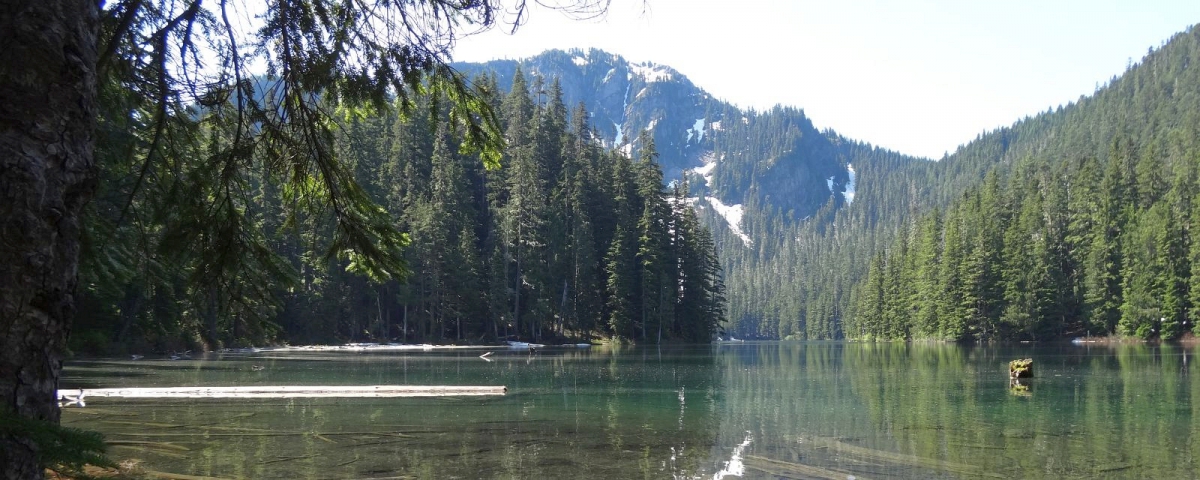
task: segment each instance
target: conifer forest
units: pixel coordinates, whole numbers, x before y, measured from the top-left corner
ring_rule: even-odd
[[[126,200],[140,164],[106,170],[103,184],[121,186],[91,208],[97,240],[86,244],[83,273],[86,283],[77,347],[137,339],[152,348],[186,344],[213,347],[271,342],[426,341],[616,337],[638,341],[707,340],[724,331],[742,338],[965,341],[1032,340],[1112,335],[1171,340],[1195,328],[1200,314],[1200,282],[1191,281],[1198,248],[1190,236],[1196,188],[1199,32],[1194,28],[1171,39],[1088,96],[986,133],[936,161],[911,157],[815,128],[801,109],[753,111],[718,102],[670,69],[656,82],[634,79],[625,88],[625,139],[588,107],[613,111],[601,96],[617,86],[588,87],[591,74],[572,63],[571,55],[608,58],[603,52],[551,52],[526,62],[459,66],[475,75],[508,145],[496,164],[472,148],[470,132],[450,120],[444,98],[419,96],[415,108],[341,111],[335,152],[363,191],[356,202],[376,204],[404,237],[391,246],[403,252],[405,281],[372,274],[368,257],[358,264],[351,249],[333,245],[338,227],[293,207],[306,201],[303,190],[283,189],[248,172],[236,181],[249,194],[231,206],[252,222],[234,238],[173,222],[186,216],[152,211],[155,185],[140,185],[133,201]],[[706,116],[702,130],[677,139],[666,126],[692,116]],[[712,207],[722,201],[744,209],[737,231]],[[207,241],[183,256],[174,244]],[[609,57],[603,69],[633,69]],[[702,175],[698,162],[713,162]],[[520,68],[550,73],[527,75]]]
[[[221,206],[208,201],[220,192],[145,192],[126,205],[100,196],[90,212],[104,238],[89,244],[84,257],[85,293],[78,323],[80,348],[103,348],[111,339],[148,349],[216,348],[274,343],[401,342],[466,342],[611,338],[638,341],[710,341],[724,317],[724,286],[711,235],[690,207],[686,182],[666,186],[650,139],[634,159],[595,140],[585,108],[565,106],[557,81],[519,75],[509,92],[484,97],[507,142],[496,165],[466,147],[437,95],[419,95],[408,109],[342,111],[333,148],[362,192],[348,198],[375,208],[404,235],[392,245],[403,253],[391,276],[379,275],[335,243],[335,226],[321,223],[319,214],[304,215],[293,203],[311,201],[302,188],[283,189],[249,172],[230,182],[246,196],[226,198]],[[221,211],[189,216],[189,209],[233,208],[226,220],[244,218],[245,225],[187,223]],[[179,194],[168,214],[139,199]],[[136,176],[127,171],[109,169],[114,186]],[[483,76],[476,81],[482,92],[496,92],[495,81]],[[217,131],[199,131],[216,142],[225,141]],[[199,242],[193,248],[174,248],[172,242]],[[144,255],[150,246],[171,255]],[[223,172],[194,171],[193,175],[218,175]]]
[[[1196,201],[1200,147],[1200,30],[1194,27],[1162,44],[1090,95],[981,135],[938,161],[921,161],[880,151],[857,157],[857,195],[852,204],[839,209],[834,199],[808,222],[789,223],[785,215],[765,209],[748,210],[745,227],[759,243],[752,249],[723,249],[731,301],[731,329],[751,338],[841,338],[868,341],[924,340],[973,342],[1042,340],[1116,336],[1169,341],[1200,330],[1200,244],[1194,233],[1200,213]]]

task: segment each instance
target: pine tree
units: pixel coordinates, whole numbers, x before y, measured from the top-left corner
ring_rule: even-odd
[[[576,109],[572,117],[571,141],[564,145],[564,164],[560,184],[564,215],[569,237],[569,264],[566,270],[570,273],[570,303],[568,314],[573,328],[586,334],[600,325],[604,302],[604,283],[598,280],[602,276],[598,261],[604,257],[599,254],[596,239],[596,227],[591,217],[597,208],[589,202],[595,196],[595,186],[589,174],[598,154],[594,143],[590,141],[592,133],[587,123],[588,115],[582,103]]]
[[[939,211],[935,209],[919,225],[920,236],[915,250],[916,264],[914,291],[915,315],[913,320],[915,336],[923,338],[935,338],[939,336],[938,313],[938,305],[944,301],[942,280],[940,276],[942,259],[942,219]]]
[[[1155,263],[1162,278],[1159,282],[1162,313],[1158,335],[1165,340],[1173,340],[1182,335],[1185,329],[1186,315],[1188,308],[1187,287],[1190,275],[1183,229],[1172,213],[1166,213],[1162,227],[1158,232],[1155,239],[1157,256]]]
[[[962,277],[965,247],[961,227],[961,215],[957,208],[949,212],[945,221],[945,247],[939,275],[943,283],[942,293],[944,300],[938,307],[939,337],[950,340],[963,340],[968,338],[967,315],[964,309],[966,302],[963,297],[965,290]]]
[[[1121,271],[1124,261],[1119,236],[1125,225],[1127,198],[1126,172],[1122,170],[1123,162],[1113,157],[1106,167],[1100,192],[1100,206],[1099,217],[1095,223],[1096,230],[1084,264],[1084,312],[1102,332],[1115,332],[1121,315],[1122,288]]]
[[[850,329],[846,333],[849,338],[856,338],[864,340],[880,340],[884,332],[880,330],[884,324],[883,319],[887,296],[885,289],[886,282],[885,275],[885,262],[884,255],[881,251],[872,259],[864,288],[861,292],[860,307],[857,309],[853,324],[849,324]]]
[[[1146,339],[1157,336],[1163,316],[1161,298],[1163,275],[1160,264],[1157,260],[1159,256],[1156,231],[1163,228],[1164,219],[1162,209],[1156,207],[1136,217],[1130,225],[1129,232],[1125,239],[1126,245],[1124,250],[1131,253],[1125,257],[1121,272],[1122,301],[1119,308],[1120,316],[1116,331],[1123,335],[1137,336]]]
[[[656,160],[657,155],[653,139],[647,131],[643,131],[639,138],[640,149],[639,153],[640,159],[636,167],[638,196],[643,199],[643,206],[637,222],[638,236],[637,258],[640,268],[640,334],[643,341],[647,339],[647,330],[653,331],[657,342],[661,340],[665,314],[673,303],[673,287],[667,272],[670,265],[669,240],[667,236],[669,225],[669,209],[664,197],[662,172]]]
[[[512,319],[518,335],[524,334],[537,339],[540,319],[538,315],[525,315],[527,311],[544,305],[547,293],[546,276],[546,241],[545,237],[547,196],[541,165],[538,156],[537,130],[530,127],[534,120],[535,110],[523,78],[518,76],[504,105],[508,124],[506,135],[509,141],[508,149],[511,168],[508,179],[508,201],[503,214],[512,266]]]
[[[1188,234],[1191,235],[1187,258],[1190,264],[1190,279],[1188,285],[1188,300],[1189,305],[1187,321],[1193,334],[1200,335],[1200,222],[1200,202],[1193,202],[1191,206],[1191,222]]]
[[[978,340],[991,341],[995,337],[1002,306],[1001,261],[1003,226],[1006,220],[1002,214],[1000,193],[997,177],[991,174],[981,192],[973,195],[964,213],[964,222],[970,235],[965,238],[967,242],[959,274],[962,280],[961,297],[968,334]]]
[[[1020,214],[1010,222],[1004,237],[1003,272],[1004,309],[1000,319],[1008,331],[1002,334],[1010,338],[1031,338],[1046,308],[1047,268],[1045,261],[1045,242],[1042,227],[1042,202],[1039,185],[1033,184],[1028,187],[1020,207]]]
[[[635,338],[635,329],[634,319],[638,316],[638,280],[635,274],[638,270],[635,259],[635,240],[632,233],[623,225],[618,225],[607,254],[605,263],[608,311],[608,328],[613,335],[624,338]]]

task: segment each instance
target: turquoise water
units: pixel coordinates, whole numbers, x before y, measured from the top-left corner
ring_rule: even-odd
[[[713,345],[539,350],[536,354],[497,349],[488,363],[475,351],[392,353],[269,353],[203,356],[192,360],[78,360],[64,370],[63,388],[142,386],[328,385],[506,385],[510,392],[503,397],[239,400],[167,400],[91,399],[85,408],[65,407],[63,424],[105,432],[117,460],[135,459],[144,470],[220,478],[908,478],[1196,478],[1200,473],[1200,376],[1189,367],[1198,352],[1194,348],[1132,345],[1108,347],[1052,346],[975,347],[950,345],[807,343],[749,343]],[[1037,377],[1022,387],[1010,388],[1006,373],[1008,359],[1034,357]]]

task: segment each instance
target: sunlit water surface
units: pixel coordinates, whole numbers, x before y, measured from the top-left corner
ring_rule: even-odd
[[[534,354],[497,349],[487,362],[476,351],[381,353],[269,353],[210,355],[197,359],[79,360],[67,364],[63,388],[278,385],[506,385],[510,393],[501,397],[242,400],[167,400],[91,399],[84,408],[65,407],[63,424],[104,432],[117,460],[137,459],[144,470],[218,478],[924,478],[1197,478],[1200,469],[1200,369],[1189,368],[1198,351],[1190,347],[1118,346],[1114,347],[1048,346],[974,347],[951,345],[871,345],[832,343],[749,343],[694,346],[544,349]],[[1028,385],[1012,388],[1007,378],[1007,360],[1032,356],[1037,376]]]

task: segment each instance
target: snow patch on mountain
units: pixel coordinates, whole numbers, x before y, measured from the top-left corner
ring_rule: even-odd
[[[703,140],[704,132],[705,118],[700,118],[695,120],[693,127],[687,130],[688,137],[686,141],[690,142],[693,136],[693,135],[697,136],[697,142],[701,141]]]
[[[855,189],[856,173],[851,164],[847,164],[847,169],[849,180],[844,193],[844,198],[848,204],[853,202],[855,195]]]
[[[589,63],[588,59],[581,55],[577,55],[572,58],[573,63],[577,66],[582,67],[588,65]]]
[[[699,201],[699,197],[687,197],[683,199],[682,203],[686,206],[695,208],[695,207]],[[674,207],[679,203],[675,196],[667,196],[665,199],[667,203]],[[675,181],[673,181],[668,187],[674,188]]]
[[[656,65],[649,62],[645,62],[638,64],[630,64],[630,70],[631,74],[640,76],[647,82],[669,81],[673,78],[671,72],[665,67]]]
[[[623,104],[621,113],[623,118],[628,113],[629,103],[629,92],[632,84],[627,84],[625,92],[623,96]]]
[[[702,165],[691,170],[699,175],[704,179],[707,186],[712,187],[713,174],[712,173],[716,165],[717,160],[713,154],[710,152],[701,157]]]
[[[716,121],[711,124],[711,126],[712,130],[717,131],[722,131],[722,122],[720,121]]]
[[[743,206],[739,204],[728,206],[715,197],[707,197],[709,202],[717,213],[725,219],[734,235],[740,238],[747,247],[753,246],[753,241],[741,229],[741,222],[744,212]]]
[[[616,127],[616,132],[613,144],[614,147],[621,145],[624,139],[623,122],[628,114],[629,106],[629,98],[630,84],[626,84],[625,92],[623,98],[623,104],[621,114],[622,122],[614,122],[614,126]]]
[[[646,128],[646,130],[653,130],[658,122],[660,120],[657,118],[653,118],[649,123]]]

